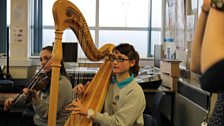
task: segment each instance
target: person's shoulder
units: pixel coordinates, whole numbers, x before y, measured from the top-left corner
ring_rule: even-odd
[[[142,90],[142,87],[138,84],[136,80],[134,80],[131,82],[131,86],[135,88],[135,89]]]
[[[135,93],[139,94],[139,92],[142,92],[143,94],[143,90],[141,86],[134,80],[128,85],[129,90],[133,90],[133,93]]]
[[[65,80],[68,81],[66,80],[70,81],[69,80],[66,76],[62,75],[60,75],[59,79],[61,80]]]
[[[66,76],[62,75],[60,77],[60,84],[63,84],[66,85],[64,84],[68,85],[72,85],[70,81]]]

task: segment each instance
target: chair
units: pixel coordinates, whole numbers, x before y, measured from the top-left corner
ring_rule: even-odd
[[[157,91],[153,99],[152,111],[152,115],[146,114],[143,115],[144,119],[144,125],[147,126],[161,126],[160,113],[160,105],[162,100],[165,95],[165,93],[160,91],[158,93]]]
[[[144,122],[144,126],[155,126],[154,123],[155,125],[155,120],[153,119],[152,115],[147,114],[143,114]]]
[[[153,118],[155,118],[157,126],[161,126],[160,113],[160,108],[161,102],[165,95],[165,93],[160,91],[158,92],[156,92],[156,93],[153,100],[152,115]]]

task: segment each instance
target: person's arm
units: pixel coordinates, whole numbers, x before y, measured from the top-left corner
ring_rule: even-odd
[[[212,4],[211,8],[210,9],[208,18],[205,32],[203,41],[203,45],[201,51],[201,70],[203,74],[202,75],[200,79],[202,89],[212,92],[215,92],[224,91],[224,84],[223,86],[224,80],[224,51],[223,53],[224,47],[224,34],[223,36],[224,30],[223,26],[224,24],[224,5],[223,7],[224,2],[222,1],[211,0]],[[221,2],[222,4],[218,3]]]
[[[67,98],[66,98],[69,93],[71,97],[71,101],[72,99],[72,88],[70,83],[68,84],[67,80],[61,79],[59,83],[58,99],[57,112],[58,112],[63,109],[64,109],[64,106],[70,102],[66,103],[64,102],[67,102]],[[42,99],[38,97],[34,98],[33,99],[33,107],[36,113],[42,118],[47,118],[48,116],[49,107],[49,103],[48,100]],[[69,88],[68,85],[70,86],[70,90],[66,90]],[[49,96],[48,97],[49,99]]]
[[[12,108],[12,104],[14,106],[24,106],[26,101],[26,97],[27,98],[25,94],[18,94],[20,95],[16,97],[18,97],[15,102],[15,99],[10,97],[11,98],[6,99],[4,103],[4,111],[6,111],[10,109],[11,106]]]
[[[41,118],[47,118],[48,116],[49,103],[45,100],[40,98],[41,97],[34,97],[32,98],[33,102],[33,106],[34,110],[38,116],[39,115]],[[39,96],[40,91],[38,94]],[[50,97],[48,96],[47,96],[48,98]]]
[[[205,32],[203,42],[203,44],[201,52],[201,69],[203,74],[206,70],[219,61],[224,59],[224,34],[224,27],[223,29],[224,21],[224,10],[222,11],[212,8],[210,8],[209,14],[208,18]]]
[[[119,104],[119,106],[117,106],[117,110],[113,115],[109,115],[108,113],[104,113],[102,114],[98,112],[95,115],[93,119],[93,121],[102,125],[109,126],[126,126],[133,125],[140,115],[141,117],[145,108],[145,98],[142,89],[138,88],[138,90],[134,89],[129,93],[127,93],[126,97],[119,100],[122,100],[120,105],[119,102],[117,105]]]
[[[199,74],[201,73],[201,51],[202,43],[204,35],[204,33],[206,26],[207,19],[209,11],[210,5],[210,3],[204,3],[202,6],[201,12],[196,26],[194,38],[192,44],[192,51],[191,62],[191,66],[190,66],[192,71]]]

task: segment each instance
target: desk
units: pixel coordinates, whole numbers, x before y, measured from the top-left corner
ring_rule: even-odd
[[[157,89],[143,89],[146,99],[147,105],[151,106],[151,105],[153,101],[153,97],[149,97],[152,96],[157,92],[160,91],[167,93],[166,94],[165,98],[161,101],[161,113],[168,119],[169,119],[171,124],[169,125],[173,125],[174,123],[174,110],[175,100],[175,96],[176,92],[162,85]],[[165,126],[169,126],[168,124]],[[162,122],[162,119],[161,120]]]
[[[144,89],[142,90],[146,93],[149,93],[161,91],[167,93],[175,93],[175,91],[173,91],[170,89],[162,85],[157,89]]]

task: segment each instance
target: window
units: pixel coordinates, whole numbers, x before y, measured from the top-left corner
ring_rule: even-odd
[[[156,44],[161,43],[161,16],[161,12],[162,0],[111,0],[75,0],[71,0],[75,5],[79,7],[85,18],[90,29],[92,37],[97,47],[100,47],[106,43],[111,42],[116,45],[123,42],[127,42],[132,43],[140,54],[141,58],[145,58],[153,54],[153,44],[156,43]],[[42,23],[42,40],[41,46],[51,45],[54,40],[54,22],[52,12],[53,2],[54,4],[55,0],[42,0],[42,9],[43,12],[41,21]],[[75,34],[69,29],[64,31],[63,37],[63,41],[77,41]],[[41,7],[36,5],[39,9]],[[34,43],[30,45],[35,45]],[[79,49],[80,52],[80,46]]]
[[[11,7],[10,8],[11,4],[11,0],[7,0],[7,26],[11,25],[10,24],[10,15],[11,9],[10,11]]]
[[[95,12],[96,8],[95,1],[93,0],[69,0],[78,7],[83,14],[89,26],[95,26]],[[55,1],[56,0],[43,0],[43,20],[42,18],[43,22],[43,25],[44,27],[49,26],[54,26],[54,21],[52,11],[53,5]]]
[[[100,27],[148,27],[149,17],[149,9],[148,11],[149,5],[149,0],[140,0],[142,1],[136,0],[102,0],[101,2],[100,0],[99,13],[99,19]]]
[[[152,27],[155,28],[161,28],[162,22],[161,24],[161,19],[162,11],[161,13],[162,9],[162,0],[153,0],[152,3]]]
[[[100,48],[103,45],[108,43],[109,42],[113,42],[114,45],[118,45],[119,43],[123,43],[123,42],[132,44],[135,48],[138,53],[141,54],[140,57],[147,57],[147,48],[143,48],[146,47],[147,47],[148,32],[146,31],[127,31],[105,30],[107,31],[102,30],[101,29],[99,38],[100,44]],[[117,37],[114,37],[115,36]]]
[[[161,32],[159,31],[152,31],[151,34],[152,34],[151,41],[151,45],[160,45],[161,43]],[[153,50],[153,51],[152,55],[154,52],[154,46],[151,46],[151,50]]]

